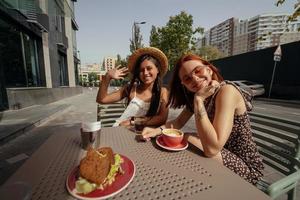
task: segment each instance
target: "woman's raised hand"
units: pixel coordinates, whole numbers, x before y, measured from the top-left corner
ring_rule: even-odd
[[[213,94],[214,94],[215,90],[219,87],[220,87],[220,83],[214,80],[212,80],[209,85],[206,86],[202,88],[198,91],[195,93],[195,97],[193,98],[197,99],[201,98],[204,102],[205,99]]]
[[[120,79],[124,79],[124,78],[128,73],[128,68],[124,67],[121,67],[120,65],[118,66],[117,67],[112,69],[107,72],[108,76],[112,79],[118,80]]]

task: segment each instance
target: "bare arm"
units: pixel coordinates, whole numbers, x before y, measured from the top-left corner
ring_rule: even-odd
[[[161,126],[161,128],[173,128],[180,129],[183,127],[193,114],[186,109],[184,109],[176,119],[169,121],[164,125]],[[154,137],[160,134],[161,133],[161,129],[159,128],[153,128],[147,127],[143,130],[142,134],[145,139],[150,139],[148,138]]]
[[[126,74],[128,73],[126,68],[119,68],[121,69],[116,68],[115,69],[109,70],[105,76],[103,76],[98,92],[96,100],[97,103],[103,103],[101,104],[109,103],[113,103],[119,101],[125,97],[125,92],[126,86],[125,86],[120,89],[109,94],[108,93],[108,88],[110,81],[110,80],[114,79],[118,80],[119,79],[123,79]]]
[[[194,108],[196,125],[199,137],[203,147],[204,154],[209,157],[212,157],[218,154],[223,148],[231,132],[233,125],[233,121],[236,108],[237,110],[237,105],[241,105],[238,103],[243,100],[240,94],[232,85],[226,85],[222,87],[217,95],[215,103],[215,114],[214,119],[212,124],[207,115],[203,102],[203,97],[199,96],[195,96],[194,101]]]

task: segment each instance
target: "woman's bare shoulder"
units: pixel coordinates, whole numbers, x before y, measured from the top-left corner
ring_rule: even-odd
[[[222,86],[219,91],[217,95],[217,100],[222,100],[220,99],[224,100],[231,101],[236,103],[240,101],[242,97],[238,89],[232,85],[230,84],[226,84]]]

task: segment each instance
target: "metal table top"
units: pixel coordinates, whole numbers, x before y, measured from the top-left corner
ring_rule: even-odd
[[[96,138],[95,146],[110,146],[117,153],[123,154],[129,158],[135,163],[136,169],[135,177],[128,187],[110,199],[196,199],[252,199],[270,199],[268,196],[249,183],[244,180],[234,173],[214,160],[202,156],[200,151],[191,145],[187,150],[172,152],[162,149],[156,144],[154,139],[150,142],[136,142],[134,133],[122,127],[114,128],[102,128],[100,136]],[[43,144],[5,184],[10,184],[17,181],[22,181],[28,183],[32,188],[32,199],[74,199],[67,191],[65,185],[66,179],[71,170],[78,165],[85,152],[80,146],[80,142],[79,125],[68,127],[63,127],[57,128],[55,133]]]

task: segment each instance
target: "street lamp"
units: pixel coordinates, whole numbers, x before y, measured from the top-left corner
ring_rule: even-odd
[[[78,66],[79,70],[78,78],[79,82],[79,85],[82,85],[82,78],[79,76],[83,76],[81,74],[81,63],[80,52],[78,49],[77,51],[79,59],[79,68]]]
[[[136,50],[137,49],[136,38],[135,39],[137,26],[139,24],[146,24],[146,22],[144,21],[141,22],[134,22],[132,28],[132,38],[133,50]]]
[[[269,91],[268,98],[270,98],[272,87],[275,73],[276,67],[277,62],[280,62],[282,54],[281,49],[280,43],[274,53],[274,64],[271,80],[270,87]]]

